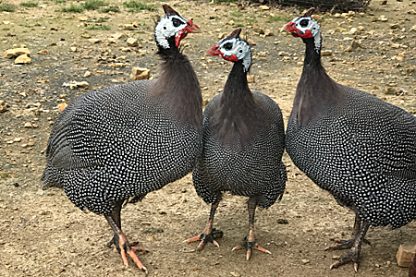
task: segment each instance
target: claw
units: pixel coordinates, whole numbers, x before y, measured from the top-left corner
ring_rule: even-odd
[[[246,252],[246,260],[249,261],[252,255],[252,248],[248,248]]]
[[[202,251],[207,243],[209,242],[213,243],[216,247],[220,247],[218,242],[215,239],[222,238],[223,234],[223,232],[214,228],[208,234],[204,232],[204,233],[192,237],[183,241],[183,243],[190,243],[198,241],[200,241],[196,249],[198,251]]]
[[[358,263],[354,263],[354,269],[356,273],[358,272],[359,264]]]
[[[213,240],[212,242],[218,249],[220,246],[216,240]]]

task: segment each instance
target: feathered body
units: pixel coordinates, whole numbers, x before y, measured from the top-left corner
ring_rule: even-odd
[[[304,69],[298,85],[294,103],[287,129],[287,151],[295,164],[320,187],[330,192],[339,203],[352,209],[373,226],[386,226],[399,227],[416,218],[416,118],[405,111],[364,92],[338,84],[330,78],[317,60],[317,53],[309,41],[307,45]]]
[[[194,185],[198,194],[206,203],[214,203],[224,190],[236,195],[256,197],[260,206],[265,207],[271,206],[277,199],[281,197],[285,189],[286,171],[281,159],[284,149],[284,131],[282,114],[276,103],[267,96],[259,92],[252,93],[249,89],[246,81],[242,81],[242,63],[235,63],[222,93],[214,97],[209,103],[204,112],[203,133],[203,151],[193,172]]]
[[[115,203],[124,199],[143,197],[148,193],[182,177],[191,171],[201,150],[202,130],[201,96],[198,80],[187,58],[178,52],[165,57],[160,78],[155,81],[138,81],[84,94],[67,107],[57,120],[53,128],[47,148],[47,166],[43,178],[45,183],[62,186],[72,202],[82,209],[87,209],[100,214],[110,214]]]

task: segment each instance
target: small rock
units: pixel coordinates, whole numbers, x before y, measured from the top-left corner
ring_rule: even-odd
[[[9,106],[4,100],[0,100],[0,113],[4,113],[4,112],[8,111]]]
[[[84,77],[86,78],[91,76],[93,74],[89,71],[86,71],[83,76]]]
[[[70,50],[73,52],[77,52],[77,47],[70,47]]]
[[[6,58],[12,58],[17,57],[24,54],[29,55],[31,54],[30,50],[27,48],[12,48],[14,49],[9,49],[5,51],[4,50],[3,57]]]
[[[111,35],[111,38],[118,40],[125,38],[127,35],[123,33],[115,33]]]
[[[230,272],[230,275],[233,277],[240,277],[241,275],[239,273],[235,272]]]
[[[49,53],[50,52],[46,49],[44,49],[37,52],[39,55],[48,55]]]
[[[274,34],[271,30],[267,29],[264,31],[264,34],[266,37],[270,36],[274,36]]]
[[[217,38],[220,39],[224,38],[227,34],[225,33],[220,33]]]
[[[380,18],[379,16],[377,20],[383,22],[387,22],[388,20],[388,18],[384,15],[380,15]]]
[[[279,224],[289,224],[288,220],[286,219],[278,219],[277,222]]]
[[[14,63],[17,64],[29,64],[33,61],[32,60],[27,54],[23,54],[19,56],[15,59]]]
[[[321,56],[332,56],[333,55],[333,51],[331,50],[321,50]]]
[[[302,264],[306,265],[306,264],[310,263],[310,260],[306,259],[302,259],[301,262],[302,260]]]
[[[146,68],[134,67],[133,66],[132,71],[130,75],[130,78],[134,80],[138,80],[149,79],[150,77],[150,70]]]
[[[98,38],[90,38],[89,41],[94,44],[97,44],[101,42],[102,40]]]
[[[65,102],[61,103],[60,102],[57,106],[58,110],[61,112],[63,112],[67,106],[67,103]]]
[[[358,30],[358,29],[354,27],[352,28],[351,28],[349,32],[348,33],[348,34],[353,35],[357,34]]]
[[[134,22],[133,23],[127,24],[125,24],[121,25],[122,29],[127,30],[135,30],[139,25],[138,23]]]
[[[359,48],[364,48],[361,44],[361,43],[356,40],[352,40],[351,45],[345,49],[345,52],[351,52]]]
[[[127,42],[127,45],[131,47],[135,47],[138,46],[138,40],[135,38],[129,37],[131,38],[128,38],[126,42]]]
[[[416,25],[414,25],[408,30],[411,31],[416,32]]]
[[[270,7],[266,5],[261,5],[260,4],[259,9],[264,11],[269,10],[270,10]]]
[[[249,74],[248,76],[247,74],[247,79],[248,83],[255,83],[255,75],[253,75]]]
[[[68,88],[73,89],[81,87],[88,87],[89,85],[89,83],[85,81],[77,82],[79,81],[69,81],[71,82],[66,82],[61,86],[66,87],[70,87]]]
[[[38,125],[34,124],[30,122],[26,122],[24,125],[24,128],[38,128]]]
[[[398,24],[394,23],[396,24],[391,24],[389,25],[391,30],[392,29],[395,30],[393,29],[397,29],[402,26],[399,24]]]

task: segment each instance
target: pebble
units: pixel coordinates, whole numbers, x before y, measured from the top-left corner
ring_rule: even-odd
[[[89,85],[89,83],[85,81],[77,82],[79,81],[72,81],[68,82],[64,82],[62,86],[65,87],[67,87],[71,89],[75,89],[81,87],[88,87]]]
[[[383,22],[387,22],[388,20],[388,18],[384,15],[380,15],[380,18],[379,16],[377,20]]]
[[[4,100],[0,100],[0,113],[4,113],[4,112],[8,111],[9,106]]]
[[[310,260],[306,259],[302,259],[301,262],[302,260],[302,264],[306,265],[306,264],[310,263]]]
[[[27,54],[23,54],[19,56],[15,59],[14,63],[17,64],[29,64],[33,61],[32,60]]]
[[[127,45],[131,47],[135,47],[138,46],[138,40],[135,38],[129,37],[131,38],[128,38],[126,42],[127,42]]]
[[[3,56],[5,58],[12,58],[17,57],[24,54],[29,55],[31,54],[30,50],[27,48],[19,47],[21,48],[15,48],[4,51]]]
[[[149,79],[150,77],[150,70],[146,68],[134,67],[133,66],[130,76],[130,78],[134,80],[138,80]]]
[[[61,112],[63,112],[67,106],[67,103],[65,102],[61,103],[60,102],[57,106],[58,110]]]
[[[321,56],[332,56],[333,55],[333,51],[331,50],[321,50]]]
[[[266,5],[261,5],[260,4],[259,9],[264,11],[269,10],[270,10],[270,7]]]
[[[89,41],[94,44],[97,44],[101,42],[102,40],[98,38],[90,38]]]
[[[255,83],[255,75],[249,74],[248,76],[247,74],[247,79],[248,83]]]

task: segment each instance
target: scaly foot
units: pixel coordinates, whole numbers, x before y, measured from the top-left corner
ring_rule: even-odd
[[[246,258],[247,262],[251,258],[253,250],[254,249],[266,254],[272,254],[270,251],[265,248],[261,246],[255,241],[248,241],[246,237],[245,237],[240,245],[238,245],[233,248],[232,247],[232,251],[236,251],[242,249],[246,249]]]
[[[217,247],[219,247],[219,243],[215,240],[223,237],[223,232],[220,230],[215,229],[217,228],[213,228],[211,232],[209,234],[203,233],[199,235],[190,238],[183,241],[185,243],[190,243],[200,241],[196,249],[198,251],[202,251],[207,243],[212,243]]]
[[[341,266],[349,263],[353,263],[355,272],[358,272],[360,256],[359,258],[359,251],[355,248],[351,248],[345,255],[341,256],[339,260],[331,265],[330,268],[330,269],[337,268]]]
[[[145,272],[146,276],[148,273],[148,271],[139,258],[136,253],[136,251],[146,251],[142,248],[138,248],[137,243],[129,244],[129,243],[126,236],[125,237],[124,233],[120,233],[118,236],[114,236],[113,241],[116,248],[122,257],[123,263],[128,268],[129,264],[128,258],[131,257],[130,258],[135,264],[138,268]]]
[[[324,249],[326,251],[339,250],[349,249],[353,247],[354,241],[355,240],[351,239],[349,240],[335,240],[336,245],[330,246]],[[369,245],[371,245],[371,244],[367,239],[363,239],[363,242]]]

